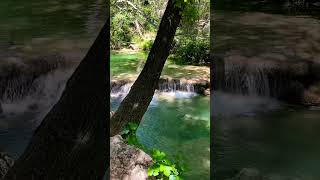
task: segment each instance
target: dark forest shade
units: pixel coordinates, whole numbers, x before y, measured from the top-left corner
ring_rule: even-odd
[[[108,87],[109,75],[108,71],[109,67],[109,39],[110,41],[109,28],[110,20],[108,19],[89,51],[72,76],[68,81],[65,89],[58,103],[51,109],[35,132],[31,141],[25,151],[6,175],[5,179],[46,179],[50,180],[65,179],[76,179],[93,180],[102,179],[108,167],[109,149],[108,125],[109,113],[109,98]]]

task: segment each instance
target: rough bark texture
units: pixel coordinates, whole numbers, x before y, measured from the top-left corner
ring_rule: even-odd
[[[46,116],[35,132],[30,142],[25,151],[6,175],[5,179],[9,180],[13,179],[24,180],[32,179],[51,180],[97,180],[102,179],[108,167],[109,149],[108,125],[109,107],[108,81],[109,73],[107,73],[109,61],[109,41],[110,37],[108,29],[110,22],[109,17],[98,37],[81,63],[68,81],[65,89],[59,101]]]
[[[142,71],[137,79],[131,88],[129,93],[122,102],[117,110],[111,119],[110,130],[110,136],[113,136],[119,133],[125,124],[129,122],[140,122],[150,103],[154,94],[156,88],[164,65],[169,54],[176,30],[179,24],[181,19],[181,14],[180,16],[181,9],[175,6],[175,0],[169,0],[164,14],[162,18],[156,38],[148,56],[146,63]]]

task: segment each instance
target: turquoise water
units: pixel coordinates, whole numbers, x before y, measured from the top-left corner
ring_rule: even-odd
[[[149,149],[157,148],[165,152],[170,159],[174,160],[178,157],[181,158],[181,162],[187,165],[187,171],[183,174],[186,180],[203,179],[209,179],[210,172],[210,124],[209,97],[199,96],[192,93],[180,92],[173,93],[162,93],[155,95],[140,125],[137,133],[139,141]],[[121,100],[113,97],[112,102],[112,109],[115,110]]]

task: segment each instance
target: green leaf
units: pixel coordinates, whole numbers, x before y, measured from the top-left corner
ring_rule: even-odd
[[[154,171],[153,169],[149,169],[148,168],[147,173],[148,176],[152,176]]]
[[[157,168],[153,170],[153,176],[158,176],[159,174],[160,169],[158,168]]]
[[[154,159],[159,161],[164,159],[166,156],[166,154],[165,153],[160,151],[161,150],[153,150],[152,156]]]
[[[160,165],[160,172],[164,172],[162,173],[167,177],[169,177],[171,174],[172,167],[163,165]]]
[[[174,175],[170,175],[169,178],[169,180],[176,180],[176,176]]]
[[[129,129],[133,131],[137,130],[138,126],[138,125],[139,124],[130,122],[129,124],[128,122]]]

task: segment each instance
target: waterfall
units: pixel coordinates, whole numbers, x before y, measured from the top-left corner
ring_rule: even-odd
[[[159,84],[158,89],[161,92],[172,92],[181,91],[185,92],[194,93],[195,91],[194,85],[189,83],[182,83],[181,81],[177,80],[162,79]]]
[[[23,81],[29,79],[21,75],[21,76],[10,81],[7,83],[11,86],[7,86],[4,92],[1,104],[3,109],[3,115],[7,116],[14,116],[23,114],[27,113],[38,114],[33,120],[37,123],[39,122],[51,108],[59,99],[62,93],[65,86],[67,80],[70,76],[72,72],[71,70],[64,70],[58,69],[53,71],[46,74],[40,76],[36,78],[27,85],[23,85]]]
[[[118,98],[123,99],[129,92],[133,83],[119,84],[115,83],[114,82],[112,86],[111,84],[111,98],[116,98],[116,99]]]
[[[242,94],[255,95],[266,96],[270,96],[271,94],[270,87],[270,83],[268,74],[266,70],[262,68],[257,67],[253,69],[249,70],[242,66],[238,65],[230,64],[232,65],[226,65],[225,73],[225,88],[228,92],[229,91]]]
[[[189,83],[184,83],[178,80],[177,80],[160,79],[159,84],[154,96],[153,101],[156,101],[156,97],[158,96],[165,97],[165,96],[173,98],[186,98],[190,97],[195,96],[197,95],[196,90],[193,84]],[[125,82],[120,82],[112,81],[111,84],[111,99],[116,100],[116,99],[121,100],[128,94],[133,83]]]
[[[246,63],[229,63],[231,62],[225,64],[225,72],[224,79],[219,81],[223,81],[223,87],[220,89],[229,93],[239,94],[251,96],[271,97],[288,101],[301,102],[303,95],[304,86],[299,80],[299,75],[295,74],[295,72],[289,69],[284,66],[280,67],[268,66],[264,64],[255,64],[251,65]]]

